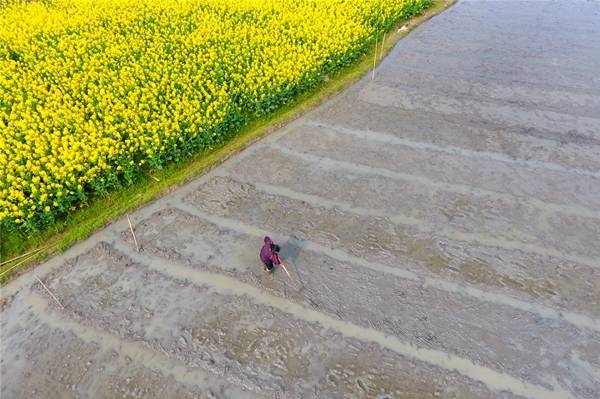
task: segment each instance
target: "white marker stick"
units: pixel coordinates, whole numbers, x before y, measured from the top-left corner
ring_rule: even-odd
[[[64,308],[64,307],[60,301],[58,299],[43,282],[36,276],[36,278],[41,285],[63,310]]]
[[[139,246],[135,235],[134,230],[132,226],[130,219],[128,214],[127,217],[129,225],[134,241],[136,247],[136,251],[139,252]]]
[[[378,42],[378,38],[376,35],[376,42],[374,50],[374,59],[373,63],[372,80],[376,79],[375,78],[375,69],[377,56]]]

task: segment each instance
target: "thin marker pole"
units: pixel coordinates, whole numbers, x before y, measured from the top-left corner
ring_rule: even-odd
[[[64,307],[60,301],[57,298],[43,282],[36,276],[36,278],[38,281],[48,293],[56,302],[63,310],[64,308]]]
[[[139,246],[133,229],[132,224],[130,220],[129,216],[127,213],[127,217],[129,225],[134,241],[136,248],[136,252],[139,252]]]
[[[373,66],[372,76],[372,80],[376,79],[375,78],[375,68],[377,56],[378,41],[378,37],[376,35],[376,41],[374,57]]]

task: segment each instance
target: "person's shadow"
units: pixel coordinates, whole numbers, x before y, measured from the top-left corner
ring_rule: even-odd
[[[281,244],[280,256],[281,260],[287,265],[292,266],[295,273],[297,275],[302,289],[304,288],[304,284],[300,270],[299,265],[299,256],[303,249],[306,245],[306,241],[298,239],[295,235],[290,235],[285,243]]]

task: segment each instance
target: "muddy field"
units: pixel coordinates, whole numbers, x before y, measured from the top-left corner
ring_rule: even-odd
[[[1,398],[28,398],[475,398],[596,399],[600,397],[600,79],[600,3],[587,2],[463,2],[412,32],[377,69],[375,81],[370,76],[330,102],[226,162],[216,170],[131,215],[140,251],[136,247],[125,218],[3,287],[1,303]],[[257,252],[266,234],[282,245],[282,257],[294,278],[291,283],[280,269],[271,275],[262,271]],[[61,306],[36,281],[42,278]]]

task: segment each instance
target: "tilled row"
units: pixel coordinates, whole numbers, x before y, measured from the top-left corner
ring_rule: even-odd
[[[537,131],[528,126],[509,128],[505,126],[491,124],[484,120],[478,120],[460,115],[447,115],[419,110],[404,110],[400,108],[385,107],[362,101],[357,97],[361,87],[357,87],[350,90],[316,112],[313,117],[317,122],[359,130],[381,132],[400,138],[424,143],[475,151],[501,154],[521,160],[534,160],[559,164],[566,167],[573,167],[596,172],[600,171],[599,155],[600,151],[600,140],[592,140],[583,136],[572,130],[563,134]]]
[[[578,90],[560,90],[556,88],[544,88],[533,85],[514,83],[500,83],[474,77],[470,79],[462,79],[442,74],[429,73],[416,69],[406,68],[399,71],[389,67],[378,70],[377,83],[400,89],[406,88],[417,89],[423,93],[441,93],[454,96],[465,96],[472,99],[493,100],[526,106],[530,108],[534,107],[577,115],[592,117],[597,117],[597,111],[600,107],[600,95]],[[478,45],[474,45],[475,49],[468,48],[464,51],[477,52]]]
[[[509,59],[503,62],[497,55],[478,57],[463,57],[459,54],[444,54],[416,52],[409,57],[402,57],[401,66],[396,69],[395,73],[399,74],[403,68],[412,68],[427,72],[457,76],[459,78],[466,79],[478,77],[498,82],[503,81],[509,83],[515,82],[514,76],[519,76],[518,81],[526,84],[530,84],[540,87],[562,86],[569,91],[579,90],[584,91],[600,91],[600,81],[596,78],[589,79],[594,68],[594,64],[585,60],[581,60],[576,68],[571,60],[570,65],[560,68],[549,63],[539,62],[539,57],[521,58],[517,61]],[[547,85],[547,81],[553,81],[553,85]],[[597,55],[595,59],[600,59]],[[448,71],[452,71],[450,75]]]
[[[579,135],[591,142],[600,142],[600,135],[597,131],[600,127],[600,120],[597,115],[593,117],[577,116],[554,111],[539,109],[529,109],[521,106],[495,101],[475,99],[450,95],[424,93],[417,89],[404,88],[398,89],[380,84],[370,84],[362,88],[358,97],[362,101],[381,106],[398,108],[409,111],[420,111],[452,116],[456,115],[468,119],[482,120],[495,125],[514,129],[526,127],[535,130],[552,133],[559,136],[574,131]]]

